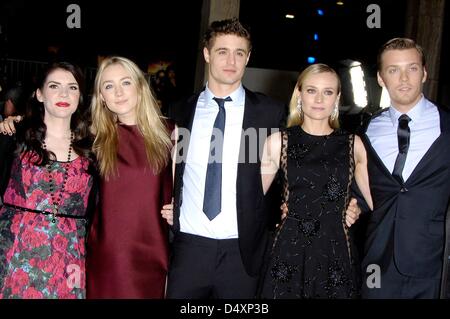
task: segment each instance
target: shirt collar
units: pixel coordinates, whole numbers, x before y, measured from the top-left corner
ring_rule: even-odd
[[[410,111],[406,113],[411,120],[412,123],[419,120],[423,116],[426,111],[426,100],[423,95],[419,101]],[[396,109],[391,105],[389,109],[389,113],[393,126],[397,126],[399,117],[403,114]]]
[[[232,101],[231,105],[236,106],[240,106],[245,104],[245,91],[242,84],[240,84],[238,88],[230,94],[228,95],[232,100]],[[214,104],[215,106],[216,102],[212,98],[216,97],[213,93],[209,88],[207,82],[205,90],[205,94],[206,104]],[[226,96],[224,97],[220,97],[222,98],[226,98]]]

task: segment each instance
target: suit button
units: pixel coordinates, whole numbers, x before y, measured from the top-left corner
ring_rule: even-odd
[[[404,193],[408,192],[408,189],[404,187],[402,187],[400,191],[402,192],[400,193]]]

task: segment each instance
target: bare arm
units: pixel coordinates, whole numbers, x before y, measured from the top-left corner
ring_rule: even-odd
[[[369,178],[367,168],[367,156],[365,148],[363,142],[359,136],[355,136],[355,150],[354,154],[355,160],[355,179],[358,186],[362,194],[370,209],[373,210],[373,204],[369,184]]]
[[[264,194],[266,194],[272,183],[275,177],[280,165],[281,145],[281,132],[276,132],[268,137],[265,142],[261,163],[261,175],[263,190]]]

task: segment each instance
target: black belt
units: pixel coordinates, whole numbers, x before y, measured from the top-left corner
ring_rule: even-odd
[[[238,247],[238,238],[220,239],[215,239],[187,233],[180,232],[176,234],[175,241],[182,242],[186,242],[190,244],[195,244],[213,248],[220,247]]]
[[[14,205],[7,203],[3,203],[3,206],[8,207],[22,211],[26,212],[37,213],[35,214],[53,215],[53,213],[51,212],[46,211],[42,210],[36,210],[19,206]],[[87,218],[83,216],[79,216],[66,214],[61,214],[57,213],[54,217],[60,217],[78,219],[87,219]]]

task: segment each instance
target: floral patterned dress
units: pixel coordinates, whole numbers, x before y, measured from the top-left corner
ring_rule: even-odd
[[[22,158],[17,157],[13,162],[10,180],[3,198],[4,206],[0,206],[0,298],[63,298],[72,299],[85,297],[85,260],[86,210],[93,177],[88,173],[89,161],[85,158],[79,157],[70,162],[52,161],[49,168],[31,164],[27,155]],[[61,199],[57,218],[50,215],[53,198]],[[65,175],[67,180],[64,186]]]
[[[345,212],[349,199],[350,186],[354,173],[353,148],[353,136],[336,129],[332,134],[324,136],[310,135],[302,130],[299,125],[288,129],[283,134],[283,154],[287,154],[286,176],[289,196],[288,201],[289,212],[287,217],[278,228],[269,259],[264,283],[261,292],[263,298],[287,299],[296,298],[354,298],[359,297],[358,264],[351,232],[346,227],[344,222]]]

